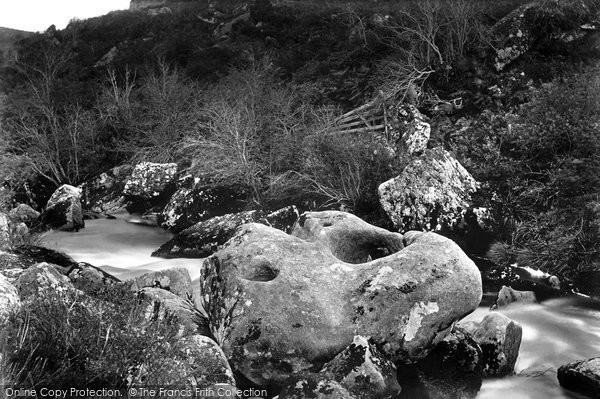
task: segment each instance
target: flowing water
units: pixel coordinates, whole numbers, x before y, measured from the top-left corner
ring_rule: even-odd
[[[572,399],[584,397],[562,389],[556,378],[556,369],[566,363],[581,359],[600,356],[600,304],[580,298],[562,298],[547,301],[543,303],[511,306],[501,312],[523,325],[523,339],[516,367],[516,374],[510,377],[484,380],[476,399]],[[135,216],[119,215],[116,220],[101,219],[86,221],[86,227],[77,233],[51,232],[43,237],[43,245],[68,254],[76,260],[90,263],[124,280],[149,272],[178,266],[187,267],[193,280],[198,278],[202,259],[173,259],[167,260],[150,257],[151,252],[171,238],[171,234],[156,228],[136,224]],[[480,307],[466,319],[481,320],[487,312],[488,308]]]

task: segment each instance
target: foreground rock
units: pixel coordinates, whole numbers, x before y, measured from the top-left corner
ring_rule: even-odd
[[[85,226],[83,216],[81,201],[81,190],[75,187],[68,185],[62,185],[52,195],[42,213],[39,217],[39,221],[44,225],[57,230],[72,231],[77,231]]]
[[[255,222],[267,225],[289,233],[300,216],[295,206],[290,206],[268,214],[263,213],[255,210],[214,217],[208,220],[197,223],[181,232],[151,254],[154,256],[168,258],[206,258],[215,252],[232,237],[242,224]]]
[[[35,210],[28,205],[24,204],[19,204],[14,208],[9,211],[8,215],[10,219],[16,222],[20,222],[24,223],[29,227],[31,227],[32,223],[39,217],[40,213]]]
[[[163,207],[175,188],[175,178],[177,171],[177,164],[173,163],[156,163],[144,162],[135,166],[125,185],[122,193],[127,202],[126,206],[128,211],[134,213],[141,213],[150,210],[152,207],[162,203]]]
[[[38,301],[42,299],[47,299],[54,300],[58,298],[68,300],[84,294],[75,288],[67,277],[63,275],[52,265],[44,262],[30,267],[23,272],[18,278],[14,284],[18,291],[22,301]]]
[[[207,220],[215,217],[242,211],[245,205],[246,193],[230,187],[218,187],[200,186],[196,187],[196,183],[191,176],[187,176],[178,183],[180,187],[171,197],[169,201],[162,211],[158,216],[158,226],[176,233],[194,225],[199,222]]]
[[[472,200],[471,196],[477,189],[478,185],[471,175],[465,170],[463,166],[446,151],[440,148],[426,150],[422,156],[414,159],[407,165],[399,176],[383,183],[379,187],[379,196],[381,205],[394,224],[401,232],[409,230],[440,230],[445,227],[456,225],[463,217]]]
[[[178,296],[185,299],[193,294],[191,278],[187,269],[182,267],[177,267],[166,270],[148,273],[137,277],[129,281],[132,290],[137,291],[143,288],[148,287],[160,288],[169,291]]]
[[[588,395],[592,398],[596,398],[600,397],[600,357],[583,360],[561,366],[557,372],[557,377],[560,385],[568,389]]]
[[[459,326],[468,332],[480,347],[482,351],[480,366],[484,376],[501,376],[513,374],[522,338],[522,329],[521,325],[500,313],[494,312],[489,312],[479,324],[475,323],[460,323]]]
[[[1,328],[8,319],[10,315],[19,310],[21,303],[17,288],[12,285],[9,281],[4,275],[0,274],[0,326]]]
[[[373,261],[359,264],[348,263],[334,256],[329,248],[318,242],[318,237],[297,238],[261,224],[248,224],[243,226],[224,248],[206,260],[201,271],[201,290],[212,333],[222,341],[224,350],[234,367],[253,382],[260,384],[284,382],[290,374],[317,367],[325,359],[331,359],[352,343],[356,334],[372,337],[373,341],[393,362],[412,362],[423,357],[448,334],[453,323],[476,308],[481,299],[481,277],[473,262],[451,241],[433,233],[410,232],[404,236],[407,247],[397,252]],[[346,237],[352,237],[355,227],[346,229]]]
[[[125,206],[125,200],[123,196],[123,191],[131,173],[133,171],[133,167],[129,165],[122,165],[102,173],[98,176],[84,183],[80,186],[82,193],[82,204],[84,209],[101,214],[109,214],[117,211]]]

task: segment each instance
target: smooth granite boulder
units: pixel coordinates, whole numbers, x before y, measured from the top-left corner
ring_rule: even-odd
[[[356,334],[367,336],[394,362],[412,362],[422,358],[449,333],[453,323],[476,308],[482,297],[481,275],[475,265],[452,241],[433,233],[410,232],[403,236],[406,247],[381,258],[361,263],[349,263],[335,256],[329,248],[349,248],[336,253],[355,261],[365,256],[366,241],[360,242],[353,254],[349,245],[335,245],[333,235],[326,239],[306,233],[303,240],[262,224],[244,224],[235,236],[218,252],[206,260],[201,271],[201,300],[208,315],[211,331],[223,348],[235,369],[257,384],[284,382],[291,374],[319,367],[333,358],[352,343]],[[334,226],[338,219],[346,232],[345,237],[352,237],[353,228],[366,229],[357,222],[352,226],[353,217],[330,219]],[[378,245],[386,240],[373,233],[373,241]]]

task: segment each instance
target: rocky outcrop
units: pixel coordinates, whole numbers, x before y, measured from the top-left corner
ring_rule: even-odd
[[[158,217],[158,223],[160,227],[164,228],[176,233],[194,225],[199,222],[207,220],[217,216],[240,212],[244,208],[245,204],[246,193],[242,191],[229,187],[220,187],[200,186],[196,187],[196,182],[189,176],[187,176],[179,182],[180,188],[174,193],[167,204]]]
[[[24,204],[20,204],[15,207],[9,211],[8,215],[11,220],[15,222],[20,222],[25,223],[29,228],[31,225],[41,214],[28,205]]]
[[[125,206],[125,201],[122,194],[126,184],[133,169],[131,165],[122,165],[105,172],[94,178],[85,182],[80,186],[82,193],[82,204],[84,209],[99,213],[108,214],[115,212]]]
[[[137,277],[127,282],[131,287],[132,290],[137,291],[143,288],[148,287],[160,288],[168,291],[180,297],[185,299],[193,293],[192,286],[192,282],[188,270],[182,267],[178,267],[169,269],[145,274]]]
[[[124,187],[122,193],[127,203],[126,207],[129,212],[136,213],[141,213],[149,210],[154,206],[159,205],[163,207],[175,190],[175,179],[177,171],[177,164],[173,163],[156,163],[144,162],[135,166]]]
[[[514,289],[510,287],[503,286],[499,292],[495,303],[493,308],[500,308],[505,307],[512,303],[537,303],[537,300],[534,291],[519,291]]]
[[[380,185],[378,190],[381,205],[394,224],[401,232],[413,229],[418,230],[440,230],[445,227],[456,225],[463,217],[472,200],[471,195],[477,190],[478,184],[464,167],[446,151],[440,148],[426,150],[422,157],[413,159],[404,169],[400,175]]]
[[[145,302],[145,317],[148,321],[161,320],[165,320],[174,325],[178,326],[178,336],[183,337],[195,334],[209,335],[210,334],[206,327],[206,318],[200,310],[196,309],[193,303],[166,290],[158,288],[146,287],[139,291],[141,297]]]
[[[53,299],[58,298],[67,299],[84,294],[82,292],[74,288],[69,279],[65,276],[58,272],[56,268],[52,265],[44,262],[30,267],[23,272],[18,278],[14,284],[18,291],[22,301],[36,301],[47,298]]]
[[[4,325],[12,313],[18,311],[21,305],[20,297],[19,296],[18,291],[9,281],[3,274],[0,274],[0,328]]]
[[[181,232],[154,252],[152,256],[167,258],[176,258],[180,257],[193,258],[206,258],[215,252],[232,237],[240,226],[246,223],[255,222],[265,224],[289,233],[295,224],[299,217],[298,211],[293,205],[268,214],[254,210],[214,217],[208,220],[197,223]]]
[[[38,220],[44,225],[57,230],[73,231],[77,231],[85,226],[83,216],[81,201],[81,190],[75,187],[68,185],[61,185],[52,195]]]
[[[131,378],[131,387],[143,387],[154,386],[173,387],[183,392],[190,391],[192,398],[196,396],[210,399],[225,398],[236,398],[235,380],[232,371],[222,350],[213,340],[205,336],[195,334],[181,339],[170,349],[169,355],[163,359],[160,373],[156,373],[150,377],[144,375],[145,368],[141,366]],[[181,396],[173,393],[168,396],[184,398],[185,394]]]
[[[557,377],[560,385],[568,389],[588,395],[592,398],[600,397],[600,357],[577,361],[560,367],[557,372]]]
[[[483,376],[502,376],[512,374],[514,369],[519,352],[522,336],[522,329],[521,325],[502,314],[497,312],[491,312],[479,323],[472,322],[466,323],[460,323],[459,326],[471,335],[474,341],[478,344],[482,351],[480,364]]]
[[[426,122],[425,118],[413,104],[401,104],[397,110],[397,117],[390,120],[393,130],[399,137],[395,137],[396,147],[399,154],[418,155],[424,152],[427,147],[431,132],[430,124]]]
[[[499,72],[512,62],[531,49],[538,43],[543,42],[547,44],[567,36],[578,36],[571,31],[592,18],[592,13],[583,0],[552,0],[548,1],[535,1],[529,2],[515,9],[496,24],[492,30],[493,44],[496,51],[494,62],[495,67]]]
[[[212,333],[222,340],[224,350],[234,367],[256,384],[284,381],[292,373],[313,368],[325,359],[331,359],[352,343],[355,334],[371,337],[376,345],[393,361],[410,362],[422,358],[448,334],[453,322],[475,309],[481,299],[481,276],[473,263],[452,241],[433,233],[410,232],[403,237],[407,246],[398,252],[366,263],[352,264],[339,259],[325,246],[318,242],[318,237],[301,239],[260,224],[248,224],[243,226],[224,248],[206,260],[201,271],[201,296],[204,308],[207,312]]]

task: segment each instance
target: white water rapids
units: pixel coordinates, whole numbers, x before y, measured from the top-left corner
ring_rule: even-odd
[[[514,376],[498,379],[485,379],[477,399],[572,399],[584,397],[563,389],[559,386],[556,376],[556,369],[566,363],[581,359],[600,356],[600,306],[577,299],[552,299],[541,304],[531,304],[509,307],[501,312],[523,325],[523,339]],[[44,246],[66,253],[77,261],[90,263],[123,280],[149,272],[179,266],[187,267],[193,280],[197,280],[202,259],[172,259],[168,260],[150,257],[151,253],[171,238],[171,234],[160,229],[133,223],[126,221],[135,217],[121,214],[116,220],[100,219],[86,221],[86,227],[77,233],[59,232],[48,233],[42,238]],[[481,307],[467,318],[481,320],[488,310]]]

